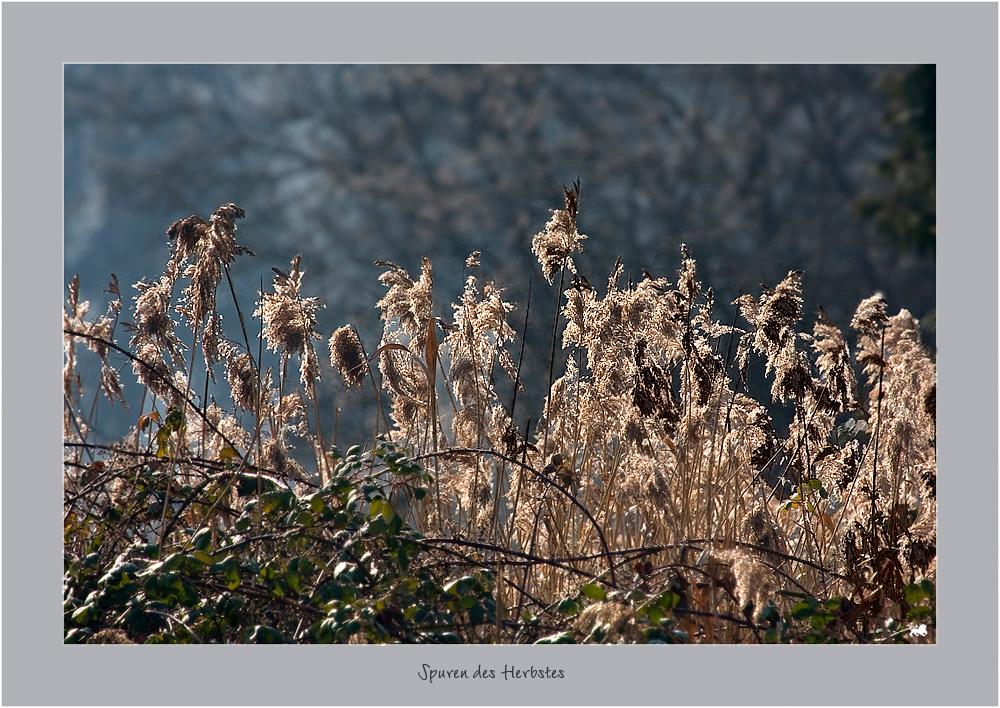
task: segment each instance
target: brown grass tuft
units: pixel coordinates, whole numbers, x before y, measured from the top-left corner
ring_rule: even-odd
[[[563,285],[552,331],[553,348],[563,347],[565,368],[551,367],[541,420],[519,424],[498,380],[517,389],[516,335],[508,320],[516,308],[496,284],[472,274],[444,312],[435,310],[433,264],[423,257],[418,278],[393,263],[380,261],[382,339],[369,357],[353,325],[342,326],[329,337],[330,361],[349,389],[375,382],[376,426],[368,450],[391,444],[431,475],[426,498],[394,480],[389,497],[399,518],[448,551],[423,560],[435,573],[496,571],[499,613],[491,639],[523,641],[533,633],[523,617],[546,618],[567,599],[583,602],[583,584],[602,586],[604,601],[586,604],[574,626],[577,640],[640,641],[645,637],[638,598],[676,590],[683,598],[669,618],[695,642],[761,641],[754,618],[770,603],[787,612],[803,594],[848,599],[855,613],[829,631],[848,641],[905,614],[905,584],[936,577],[936,366],[906,309],[891,317],[879,294],[862,302],[850,324],[858,336],[854,350],[841,329],[821,310],[809,333],[801,331],[804,273],[792,270],[777,286],[734,300],[747,331],[717,322],[714,291],[699,282],[696,259],[683,245],[674,282],[647,274],[634,284],[618,261],[596,289],[571,260],[587,238],[578,232],[580,188],[576,182],[531,246],[547,281]],[[208,222],[194,215],[170,226],[173,254],[159,280],[138,282],[128,359],[145,395],[138,425],[106,462],[126,468],[139,456],[153,456],[163,473],[162,493],[233,467],[255,467],[303,494],[341,474],[391,476],[374,458],[364,471],[323,440],[317,385],[322,370],[314,346],[320,300],[304,296],[300,257],[293,258],[289,273],[274,269],[273,292],[261,293],[255,312],[263,339],[280,364],[265,370],[246,336],[239,346],[225,336],[214,297],[233,257],[248,250],[235,242],[235,222],[244,212],[231,204],[219,207]],[[101,386],[108,397],[124,400],[116,369],[109,364],[120,302],[91,322],[75,278],[68,288],[64,379],[66,440],[85,440],[90,422],[81,412],[76,345],[82,339],[102,362]],[[224,362],[226,391],[206,375],[204,401],[190,390],[194,367],[178,334],[185,327],[200,339],[206,363]],[[67,489],[97,507],[105,488],[93,482],[94,471],[75,448],[67,456]],[[142,532],[167,544],[205,519],[169,523],[165,505]],[[756,400],[746,381],[754,357],[762,359],[771,390]],[[136,481],[132,471],[107,486],[120,499]],[[245,499],[227,491],[214,498],[237,511]],[[167,405],[184,414],[161,436]],[[230,534],[224,514],[211,513],[214,532]],[[299,459],[303,440],[315,454],[315,468]],[[289,379],[290,358],[300,358],[298,382]],[[483,268],[477,251],[465,262],[466,269]],[[107,552],[124,553],[123,540],[111,539]],[[316,536],[330,542],[334,531],[317,525]]]

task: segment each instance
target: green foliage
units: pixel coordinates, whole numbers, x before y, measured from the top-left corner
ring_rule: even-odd
[[[892,153],[878,165],[878,174],[888,184],[881,193],[865,195],[855,204],[860,215],[874,220],[881,234],[907,247],[933,253],[936,246],[936,65],[922,65],[890,73],[883,82],[891,98],[891,103],[884,122],[898,140]]]
[[[907,585],[904,589],[905,601],[896,610],[901,619],[891,618],[871,629],[855,621],[857,606],[847,598],[836,596],[824,600],[810,595],[805,596],[783,614],[773,602],[769,602],[756,617],[763,629],[763,641],[770,644],[779,643],[835,644],[850,641],[862,643],[914,643],[929,638],[933,642],[933,630],[936,624],[935,588],[932,582],[926,579],[917,584]]]
[[[451,578],[441,571],[421,564],[425,551],[420,538],[394,509],[392,499],[415,498],[433,479],[392,443],[383,439],[371,453],[353,447],[324,486],[304,495],[266,483],[257,494],[252,474],[215,481],[219,485],[240,482],[240,494],[248,499],[228,532],[210,526],[184,529],[168,547],[136,542],[112,559],[103,557],[100,541],[115,532],[115,522],[107,518],[91,522],[91,553],[65,556],[64,603],[66,642],[79,642],[105,628],[122,628],[133,641],[154,643],[231,642],[260,643],[310,642],[323,643],[455,642],[483,640],[482,627],[496,624],[491,571]],[[214,497],[210,485],[185,486],[172,496],[172,507],[205,503]],[[151,500],[154,517],[162,508],[155,472],[143,468],[136,486]]]

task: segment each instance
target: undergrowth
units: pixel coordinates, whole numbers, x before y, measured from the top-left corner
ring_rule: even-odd
[[[618,262],[597,288],[572,260],[587,238],[576,230],[581,191],[576,183],[531,245],[546,281],[561,294],[561,310],[545,314],[505,301],[503,289],[478,277],[479,253],[469,255],[464,291],[446,308],[434,291],[432,262],[424,258],[418,275],[381,260],[383,336],[369,347],[349,323],[326,337],[316,331],[319,299],[309,297],[299,257],[275,277],[252,311],[237,302],[229,265],[252,252],[234,239],[242,208],[224,204],[207,221],[194,215],[169,227],[172,254],[160,278],[137,283],[130,323],[121,321],[122,296],[112,275],[110,311],[90,320],[76,278],[70,283],[64,321],[64,621],[66,642],[206,643],[210,642],[801,643],[936,641],[935,363],[921,345],[917,323],[905,309],[891,317],[880,295],[861,302],[851,323],[855,345],[820,311],[810,332],[802,329],[802,272],[735,301],[740,319],[724,325],[715,319],[713,291],[698,280],[695,260],[683,246],[676,278],[627,279]],[[134,426],[113,446],[91,441],[93,400],[85,399],[76,362],[81,344],[100,359],[99,393],[125,405],[117,362],[124,357],[144,392]],[[515,426],[524,349],[515,326],[527,327],[529,316],[551,318],[549,385],[541,419]],[[328,361],[349,388],[369,392],[376,422],[370,438],[341,451],[335,421],[326,420],[316,389]],[[763,361],[771,391],[758,401],[746,381],[754,357]],[[233,298],[240,327],[224,331],[215,299]],[[500,376],[512,381],[511,401],[497,394]],[[774,429],[778,410],[791,414],[787,432]],[[565,369],[555,371],[559,347],[566,353]]]

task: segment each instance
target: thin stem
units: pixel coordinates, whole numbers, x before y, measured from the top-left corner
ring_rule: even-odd
[[[552,388],[554,373],[554,365],[560,308],[566,266],[564,259],[560,274],[560,282],[557,294],[557,300],[554,314],[552,332],[552,340],[550,352],[550,358],[548,374],[548,385],[546,395],[547,402],[551,405],[551,400]],[[543,456],[547,454],[548,448],[549,431],[551,426],[551,421],[547,412],[546,417],[542,450]]]
[[[876,412],[876,423],[872,467],[871,508],[871,546],[873,555],[877,553],[878,548],[876,519],[877,515],[877,482],[879,438],[882,425],[881,407],[883,394],[883,379],[885,367],[885,329],[884,326],[881,331],[878,394]]]

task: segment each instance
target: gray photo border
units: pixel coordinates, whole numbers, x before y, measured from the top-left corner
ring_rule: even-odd
[[[3,313],[5,371],[3,474],[4,704],[381,704],[716,704],[997,704],[997,550],[996,343],[997,261],[997,5],[993,3],[636,3],[390,4],[4,3],[3,16],[4,219]],[[62,645],[60,531],[61,343],[58,321],[64,289],[60,259],[62,243],[62,63],[172,62],[719,63],[936,63],[938,68],[939,232],[938,262],[940,510],[939,642],[934,646],[888,647],[162,647],[76,647]],[[437,667],[551,667],[565,671],[565,680],[422,681],[416,676],[424,662]],[[40,300],[21,308],[28,294]]]

